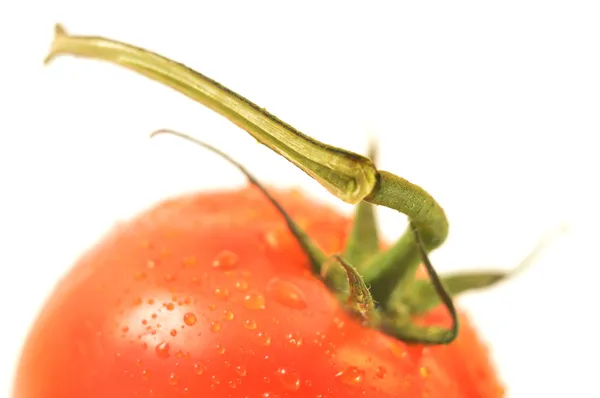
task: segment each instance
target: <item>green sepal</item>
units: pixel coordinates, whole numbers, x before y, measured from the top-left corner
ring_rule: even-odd
[[[510,276],[510,272],[463,272],[440,277],[441,282],[450,296],[454,298],[463,293],[491,287],[506,279]],[[400,299],[401,305],[407,307],[410,315],[421,315],[426,313],[440,304],[440,300],[430,282],[426,280],[415,280],[406,293],[400,295]]]
[[[342,256],[335,254],[330,258],[344,269],[347,279],[349,289],[346,299],[346,309],[351,313],[358,316],[362,321],[364,325],[370,325],[375,316],[375,306],[370,292],[362,277],[355,267],[346,261]]]
[[[327,259],[326,255],[312,239],[298,226],[281,205],[277,202],[260,182],[245,167],[223,152],[209,144],[182,133],[168,129],[161,129],[152,133],[151,137],[161,134],[170,134],[185,139],[210,151],[220,156],[243,173],[250,183],[256,187],[277,210],[283,217],[290,231],[294,236],[298,243],[309,258],[313,272],[317,275],[321,275],[323,265]]]
[[[440,280],[445,289],[452,298],[458,297],[461,294],[492,287],[517,275],[536,262],[542,253],[557,235],[565,232],[566,228],[562,226],[558,229],[552,230],[545,234],[521,262],[513,269],[505,271],[498,270],[494,271],[464,271],[441,276]],[[423,315],[440,304],[440,298],[431,284],[425,280],[414,280],[405,292],[398,292],[397,296],[393,299],[404,312],[405,308],[412,316]]]

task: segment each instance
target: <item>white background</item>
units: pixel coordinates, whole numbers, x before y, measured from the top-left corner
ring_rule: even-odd
[[[432,257],[439,270],[496,266],[510,269],[545,232],[565,222],[571,227],[527,273],[497,288],[462,298],[488,343],[512,398],[559,396],[598,397],[598,333],[593,324],[597,317],[599,256],[598,145],[595,140],[600,130],[600,13],[593,1],[464,1],[381,3],[294,2],[234,2],[68,1],[1,1],[0,10],[0,299],[0,396],[8,394],[18,352],[29,324],[55,281],[110,225],[172,194],[245,183],[236,171],[209,153],[173,138],[147,139],[155,128],[169,127],[185,131],[225,149],[267,182],[281,186],[299,186],[348,212],[351,208],[330,197],[320,186],[224,119],[167,88],[112,65],[64,57],[47,67],[41,66],[57,21],[73,33],[107,36],[146,47],[180,61],[229,86],[305,132],[325,142],[363,153],[371,135],[380,142],[380,165],[428,189],[446,209],[451,222],[451,237]],[[382,229],[391,240],[404,228],[405,218],[382,210]]]

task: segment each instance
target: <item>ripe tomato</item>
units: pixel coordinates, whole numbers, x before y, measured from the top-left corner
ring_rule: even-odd
[[[166,201],[113,230],[83,257],[58,285],[41,312],[25,344],[14,389],[14,398],[237,397],[383,398],[412,397],[501,397],[503,393],[485,348],[463,314],[460,337],[450,345],[429,347],[404,344],[373,329],[365,328],[348,315],[322,282],[311,275],[307,258],[285,226],[282,218],[254,186],[238,190],[195,194]],[[274,191],[274,195],[298,223],[329,253],[341,252],[351,221],[335,211],[293,191]],[[427,314],[423,322],[448,322],[446,312],[440,309]]]

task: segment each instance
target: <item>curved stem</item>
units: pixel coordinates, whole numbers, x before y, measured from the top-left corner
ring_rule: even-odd
[[[376,169],[370,159],[352,152],[324,144],[302,133],[250,101],[200,73],[193,70],[184,65],[147,50],[124,43],[97,36],[79,36],[69,35],[61,25],[57,25],[51,50],[45,61],[47,64],[59,54],[68,54],[102,60],[120,65],[168,86],[193,99],[225,117],[249,133],[261,143],[283,156],[312,177],[341,200],[353,204],[357,203],[370,193],[376,181]]]
[[[407,215],[421,233],[424,249],[430,251],[442,244],[448,234],[448,225],[444,212],[434,199],[421,188],[388,172],[379,172],[371,160],[358,154],[324,144],[305,135],[248,100],[209,78],[179,63],[139,47],[97,36],[71,36],[61,26],[57,24],[55,37],[46,63],[61,53],[103,60],[120,65],[168,86],[206,106],[225,117],[249,133],[261,143],[283,156],[316,180],[329,191],[343,201],[355,204],[363,200],[375,204],[389,207]],[[420,261],[412,232],[408,230],[396,245],[395,250],[387,253],[386,262],[380,258],[372,261],[376,265],[369,281],[380,305],[385,305],[390,293],[396,286],[412,279]]]

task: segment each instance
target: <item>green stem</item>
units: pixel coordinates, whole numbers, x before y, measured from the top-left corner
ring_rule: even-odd
[[[371,195],[367,197],[365,201],[395,209],[407,215],[414,226],[419,231],[425,252],[429,252],[440,246],[445,240],[448,234],[449,225],[444,212],[440,206],[426,191],[404,179],[385,171],[379,171],[379,181]],[[412,283],[419,265],[422,260],[412,229],[408,228],[398,241],[388,250],[377,255],[370,261],[370,265],[365,268],[363,276],[366,283],[370,284],[373,298],[379,304],[385,306],[395,290],[405,290]]]
[[[388,172],[378,171],[372,161],[364,156],[319,142],[293,128],[248,100],[209,78],[181,64],[139,47],[97,36],[71,36],[61,26],[57,24],[55,37],[46,63],[61,53],[103,60],[120,65],[166,85],[195,100],[225,117],[246,131],[261,143],[283,156],[316,180],[329,191],[343,201],[354,204],[364,200],[373,204],[386,206],[405,214],[420,232],[425,250],[430,251],[442,244],[448,234],[448,224],[442,209],[428,193],[421,188]],[[411,232],[407,231],[395,248],[396,257],[388,257],[388,261],[373,261],[372,264],[389,264],[384,267],[376,266],[371,274],[371,290],[377,295],[380,304],[385,304],[398,284],[402,286],[412,280],[419,262],[419,258]]]

